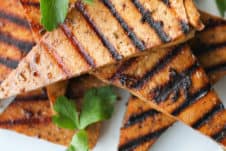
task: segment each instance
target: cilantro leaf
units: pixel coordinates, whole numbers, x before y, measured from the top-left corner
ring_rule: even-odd
[[[44,27],[46,30],[51,31],[57,27],[60,23],[63,23],[66,17],[68,10],[69,0],[42,0],[40,1],[41,17],[41,23]]]
[[[81,130],[79,131],[73,136],[71,144],[67,150],[68,151],[87,151],[89,150],[88,143],[88,136],[85,130]]]
[[[114,106],[114,104],[116,100],[116,96],[113,91],[111,87],[107,86],[108,87],[94,88],[93,88],[87,91],[85,95],[81,113],[80,118],[80,128],[85,128],[91,124],[96,122],[106,120],[110,118],[113,112]]]
[[[71,129],[71,130],[78,129],[79,127],[79,123],[78,112],[76,110],[76,106],[74,102],[69,100],[65,97],[61,96],[60,98],[59,96],[54,105],[54,109],[57,113],[52,119],[55,124],[62,128]]]
[[[224,18],[226,11],[226,1],[224,0],[216,0],[217,6],[220,12],[221,16],[223,16]]]

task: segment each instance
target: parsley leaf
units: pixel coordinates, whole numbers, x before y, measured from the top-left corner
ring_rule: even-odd
[[[78,112],[76,110],[76,106],[74,102],[69,100],[65,97],[61,96],[60,98],[59,96],[54,105],[54,109],[57,113],[52,119],[54,123],[58,126],[62,128],[70,129],[71,130],[78,129],[79,127],[79,123]]]
[[[46,30],[51,31],[57,27],[60,23],[63,23],[66,17],[68,10],[69,4],[69,0],[42,0],[40,1],[41,17],[41,23],[44,27]]]
[[[86,92],[84,98],[83,103],[80,114],[77,111],[75,103],[72,101],[63,96],[59,97],[54,105],[54,109],[57,114],[53,117],[53,122],[60,127],[72,130],[79,130],[74,136],[72,140],[71,144],[67,150],[68,151],[88,151],[88,137],[86,132],[84,129],[88,127],[90,125],[97,122],[109,119],[112,115],[114,107],[114,104],[116,100],[116,96],[111,87],[109,86],[105,86],[107,87],[93,88],[91,89]]]
[[[85,130],[81,130],[79,131],[73,136],[71,144],[67,150],[68,151],[87,151],[89,150],[88,143],[88,136]]]
[[[98,88],[93,88],[87,91],[85,95],[81,113],[80,118],[80,126],[82,129],[85,128],[91,124],[96,122],[106,120],[110,118],[113,112],[113,106],[116,100],[116,96],[113,92],[111,87],[107,86],[108,87],[103,87],[96,89]]]
[[[221,16],[225,17],[226,9],[226,0],[216,0],[217,6],[220,12]]]

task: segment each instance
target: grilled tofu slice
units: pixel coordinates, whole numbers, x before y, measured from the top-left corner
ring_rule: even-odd
[[[94,72],[94,75],[106,82],[128,90],[134,95],[150,104],[151,107],[164,113],[173,118],[181,121],[200,131],[204,134],[213,138],[218,142],[222,139],[216,139],[215,135],[221,134],[223,140],[225,136],[226,115],[226,111],[215,92],[211,87],[208,78],[203,70],[197,62],[196,58],[192,54],[190,49],[187,45],[183,44],[174,48],[170,48],[151,52],[149,55],[130,59],[123,63],[106,67],[98,70]]]
[[[206,27],[205,28],[202,32],[198,32],[194,39],[192,40],[191,45],[194,52],[198,58],[201,64],[205,69],[208,74],[210,79],[213,83],[226,74],[226,20],[203,12],[201,12],[201,18]]]
[[[187,16],[191,9],[185,9],[185,3],[181,2],[175,3],[165,3],[162,1],[155,1],[135,0],[131,1],[123,0],[106,1],[94,0],[93,5],[85,4],[79,1],[74,4],[76,8],[71,10],[64,24],[57,29],[50,33],[46,33],[41,39],[40,44],[34,47],[30,53],[21,62],[16,70],[10,74],[6,80],[1,84],[0,91],[0,98],[5,98],[26,92],[31,91],[50,84],[77,76],[99,67],[116,62],[125,58],[141,54],[148,50],[161,47],[165,47],[185,40],[193,34],[194,30],[202,28],[202,23],[200,27],[188,26],[192,24]]]

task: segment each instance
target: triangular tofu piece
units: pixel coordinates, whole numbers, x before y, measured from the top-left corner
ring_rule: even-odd
[[[196,10],[193,3],[185,3],[181,2],[175,3],[165,3],[162,1],[126,1],[120,0],[106,1],[94,0],[92,5],[82,3],[80,0],[75,3],[75,8],[71,10],[64,24],[52,32],[44,34],[39,45],[35,46],[32,50],[20,64],[16,70],[10,74],[6,80],[1,84],[0,91],[0,98],[5,98],[26,92],[31,91],[50,84],[77,76],[99,67],[117,62],[117,61],[137,55],[140,55],[146,51],[151,49],[169,46],[188,39],[193,34],[196,29],[200,29],[204,26],[196,18],[198,26],[189,26],[194,24],[192,19],[188,15]],[[28,5],[33,4],[28,2]],[[194,16],[199,18],[199,15]]]
[[[183,44],[176,47],[154,51],[145,56],[133,58],[123,63],[106,67],[98,70],[93,74],[107,83],[126,89],[139,98],[149,103],[154,108],[175,119],[179,120],[196,129],[207,136],[211,137],[216,141],[220,142],[225,139],[226,111],[223,105],[214,91],[211,87],[207,76],[204,71],[198,63],[195,57],[191,52],[190,48],[187,45]]]
[[[120,133],[120,139],[119,143],[118,150],[125,150],[132,147],[134,151],[139,151],[137,150],[145,151],[149,150],[151,147],[165,130],[172,125],[175,121],[174,119],[164,114],[159,112],[151,107],[149,103],[142,101],[135,97],[131,97],[128,102],[127,108],[124,119]],[[205,68],[205,70],[210,71],[207,69],[211,66],[216,66],[215,70],[208,72],[211,82],[214,83],[219,80],[222,76],[226,74],[224,70],[219,63],[225,62],[225,57],[226,49],[222,45],[226,40],[225,36],[223,35],[219,37],[218,35],[225,32],[226,25],[224,20],[218,17],[212,16],[201,11],[201,17],[204,23],[206,28],[201,32],[197,33],[196,37],[192,40],[191,44],[194,49],[194,53],[197,55],[198,59]],[[220,140],[222,144],[226,144],[226,137],[223,130],[222,133],[218,133],[215,137]],[[211,58],[216,57],[213,59]],[[208,53],[208,55],[205,54]]]

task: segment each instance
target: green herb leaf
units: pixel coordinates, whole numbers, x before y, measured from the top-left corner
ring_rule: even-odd
[[[226,9],[226,0],[216,0],[217,6],[220,12],[221,16],[225,17]]]
[[[71,144],[67,150],[68,151],[87,151],[89,150],[88,143],[88,136],[85,130],[81,130],[77,132],[73,137]]]
[[[67,150],[68,151],[88,151],[88,138],[87,134],[84,129],[91,124],[101,121],[109,119],[112,115],[114,107],[114,104],[116,100],[116,96],[111,87],[107,86],[108,87],[95,88],[88,90],[85,94],[79,120],[79,115],[76,109],[75,103],[62,96],[57,99],[55,104],[54,105],[54,109],[57,113],[53,118],[53,122],[60,127],[73,130],[78,129],[80,130],[74,136],[72,140],[71,144]]]
[[[54,105],[54,110],[58,113],[52,118],[54,123],[58,126],[62,128],[64,128],[74,130],[79,128],[79,123],[78,112],[76,110],[76,106],[74,102],[69,100],[65,97],[61,96],[60,98],[59,96]]]
[[[93,0],[82,0],[86,3],[91,4],[93,3]]]
[[[107,86],[108,87],[95,88],[88,90],[85,95],[81,113],[80,118],[80,128],[84,129],[85,128],[91,124],[97,122],[109,119],[111,116],[113,112],[114,106],[114,104],[116,100],[116,96],[111,87]]]
[[[41,17],[41,24],[43,25],[46,30],[51,31],[57,27],[60,23],[63,23],[66,17],[68,10],[69,0],[42,0],[40,1]]]

